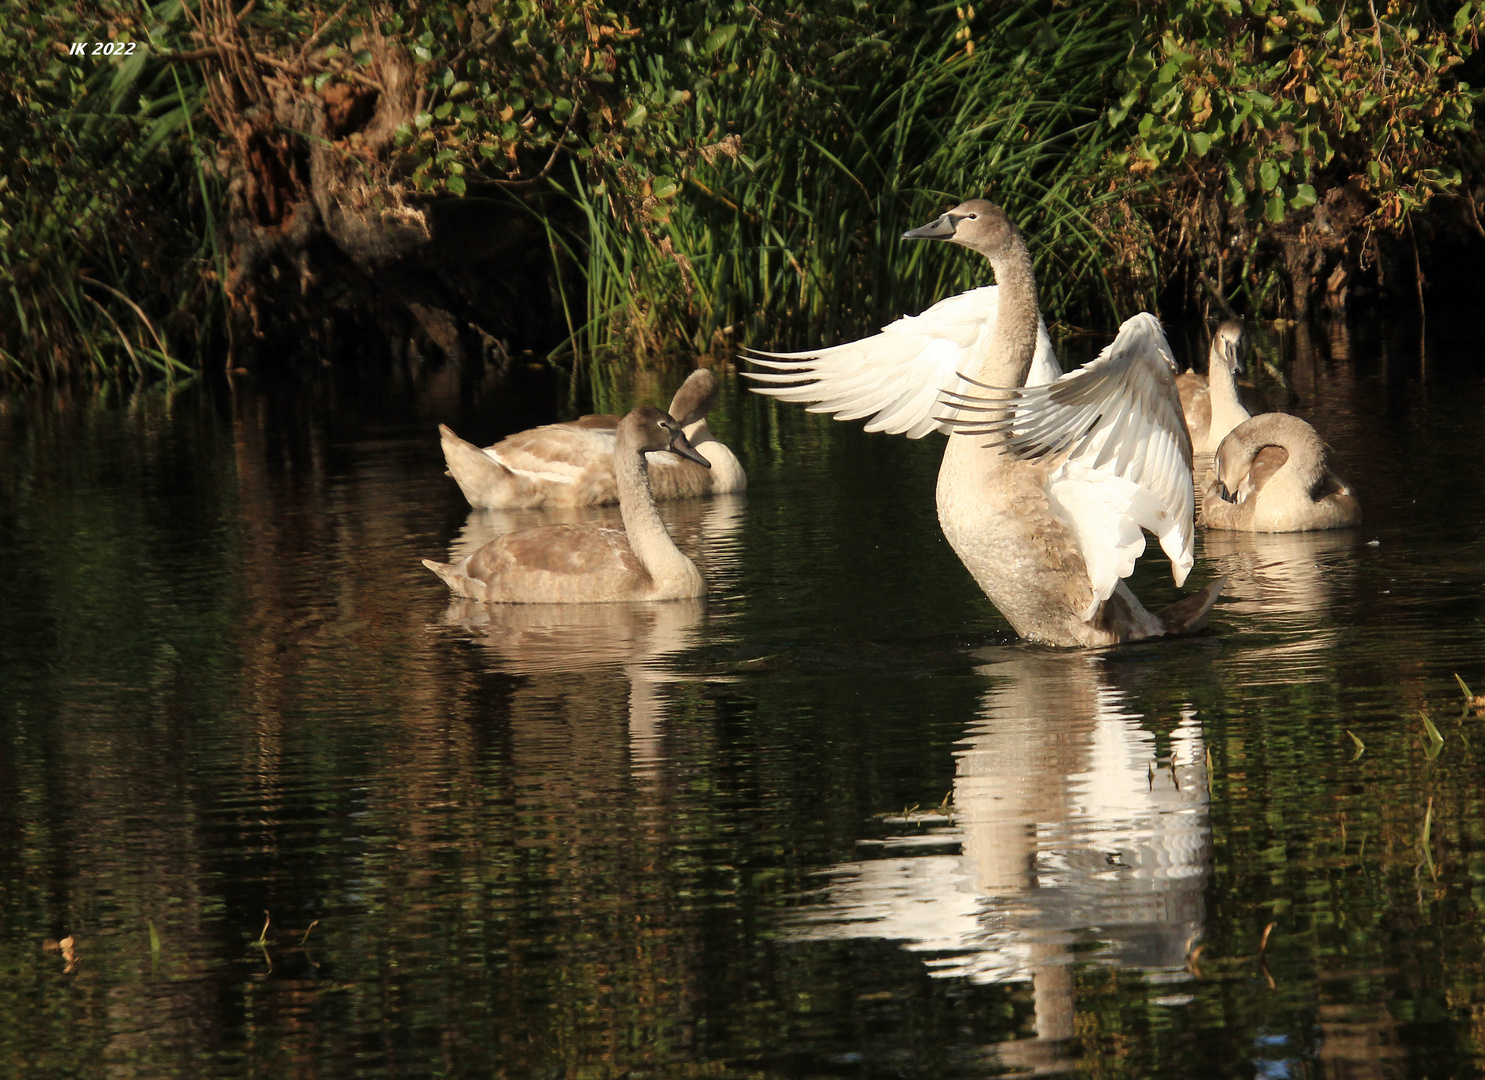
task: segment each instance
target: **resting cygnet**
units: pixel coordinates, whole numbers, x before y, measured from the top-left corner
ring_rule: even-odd
[[[1192,371],[1183,372],[1176,377],[1176,385],[1195,453],[1213,453],[1229,431],[1251,416],[1269,411],[1267,401],[1261,391],[1249,384],[1240,382],[1237,377],[1245,372],[1246,343],[1243,322],[1231,318],[1223,322],[1213,336],[1209,352],[1208,375],[1203,376]]]
[[[654,406],[641,406],[628,413],[617,425],[613,458],[623,529],[569,524],[526,529],[496,538],[454,565],[425,560],[423,564],[440,576],[456,595],[489,602],[520,603],[581,603],[683,599],[705,595],[705,583],[695,564],[678,549],[660,518],[648,480],[647,452],[668,450],[707,468],[710,463],[693,449],[680,423]]]
[[[483,449],[461,438],[445,425],[440,425],[441,443],[450,472],[473,507],[503,509],[584,506],[617,502],[619,495],[614,466],[615,439],[619,416],[590,414],[575,421],[544,425],[508,436],[492,446]],[[658,452],[650,460],[650,487],[656,499],[668,499],[745,491],[747,476],[736,456],[710,433],[706,419],[718,396],[719,382],[713,372],[699,368],[686,379],[674,397],[668,412],[684,427],[688,441],[712,463],[708,470],[671,453]]]
[[[1347,527],[1360,524],[1360,506],[1348,485],[1331,468],[1330,452],[1313,427],[1300,418],[1280,413],[1266,413],[1252,418],[1235,427],[1220,444],[1206,482],[1201,522],[1206,528],[1258,532],[1294,532]]]

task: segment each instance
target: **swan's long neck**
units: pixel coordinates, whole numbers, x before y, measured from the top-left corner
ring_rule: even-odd
[[[1038,297],[1031,258],[1022,238],[1016,233],[1005,250],[991,259],[998,288],[998,300],[995,331],[981,362],[977,378],[988,385],[1000,387],[1020,387],[1024,384],[1035,354],[1039,321]]]
[[[1239,478],[1247,474],[1259,452],[1266,446],[1278,446],[1288,454],[1287,459],[1265,485],[1266,498],[1277,499],[1281,494],[1308,499],[1324,478],[1327,466],[1324,444],[1311,426],[1286,414],[1269,413],[1258,418],[1239,431],[1240,442],[1229,463],[1224,462],[1219,475],[1231,491]]]
[[[706,416],[683,428],[689,442],[704,457],[710,462],[709,487],[704,490],[728,492],[742,490],[746,487],[746,474],[736,456],[725,444],[718,441],[709,429]]]
[[[998,287],[996,316],[993,331],[975,372],[965,372],[987,386],[1013,388],[1024,386],[1035,354],[1040,319],[1037,293],[1031,257],[1019,233],[1014,235],[1002,251],[990,257]],[[975,487],[975,478],[994,468],[1003,455],[998,450],[983,451],[983,437],[950,434],[939,481],[940,507],[948,491]]]
[[[1214,339],[1209,355],[1208,374],[1209,398],[1212,411],[1210,425],[1213,439],[1218,439],[1251,416],[1239,399],[1235,372],[1230,359],[1218,340]]]
[[[615,468],[621,515],[631,548],[657,585],[672,581],[699,579],[699,573],[693,563],[676,546],[661,518],[649,485],[646,460],[639,449],[638,438],[628,428],[620,428],[615,445]]]

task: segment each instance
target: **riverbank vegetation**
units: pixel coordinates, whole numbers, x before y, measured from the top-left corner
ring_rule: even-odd
[[[835,0],[596,2],[592,0],[431,0],[403,5],[94,1],[30,6],[0,32],[0,373],[14,381],[176,373],[226,353],[233,367],[295,359],[342,363],[378,353],[507,363],[513,354],[643,357],[835,339],[987,279],[983,266],[897,241],[900,232],[962,197],[985,194],[1003,203],[1033,241],[1046,313],[1064,326],[1106,326],[1138,306],[1172,318],[1220,312],[1296,317],[1397,295],[1421,303],[1431,268],[1484,249],[1485,166],[1474,104],[1483,3],[1265,0],[1106,0],[927,5]]]

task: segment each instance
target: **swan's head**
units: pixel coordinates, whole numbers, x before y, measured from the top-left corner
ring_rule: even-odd
[[[684,432],[682,425],[667,413],[652,406],[639,406],[626,415],[620,423],[615,440],[628,439],[633,441],[638,452],[642,455],[647,452],[668,450],[708,468],[711,463],[692,447]]]
[[[1243,374],[1246,369],[1246,341],[1243,321],[1236,319],[1222,321],[1213,337],[1209,359],[1209,366],[1220,363],[1236,374]]]
[[[1017,230],[1000,206],[984,200],[969,200],[958,205],[928,224],[904,233],[903,239],[941,239],[968,247],[994,259],[1009,250],[1018,236]]]
[[[697,368],[685,381],[677,391],[671,403],[669,413],[685,428],[706,418],[711,409],[715,405],[719,389],[718,379],[710,370]]]

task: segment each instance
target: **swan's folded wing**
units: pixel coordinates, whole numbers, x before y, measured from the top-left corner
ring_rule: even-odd
[[[1175,364],[1157,319],[1146,312],[1125,322],[1115,340],[1094,361],[1046,386],[1012,389],[984,388],[976,394],[946,394],[944,402],[960,416],[953,429],[963,434],[986,434],[1017,457],[1054,463],[1050,481],[1066,493],[1068,484],[1097,485],[1100,524],[1079,528],[1090,567],[1132,568],[1130,522],[1155,533],[1171,559],[1175,581],[1182,584],[1192,565],[1194,492],[1191,477],[1192,450],[1174,380]],[[1117,581],[1094,580],[1095,590],[1104,600]],[[1118,528],[1106,527],[1110,512],[1124,523]],[[1088,499],[1063,498],[1064,505]],[[980,413],[979,421],[963,419],[973,413]],[[1123,554],[1105,558],[1116,549]]]
[[[997,286],[986,286],[941,301],[919,315],[901,318],[873,336],[816,351],[792,353],[772,353],[750,350],[746,359],[766,371],[743,373],[760,385],[751,388],[756,392],[791,402],[809,403],[809,411],[833,414],[839,420],[870,418],[865,429],[919,438],[933,431],[950,431],[950,424],[937,416],[941,391],[969,391],[973,384],[959,373],[977,366],[996,330]],[[1041,324],[1031,379],[1051,380],[1060,374],[1045,323]]]
[[[511,470],[552,482],[574,482],[591,469],[604,466],[613,459],[615,439],[614,427],[601,423],[607,417],[585,417],[578,421],[545,425],[511,434],[483,452]]]

